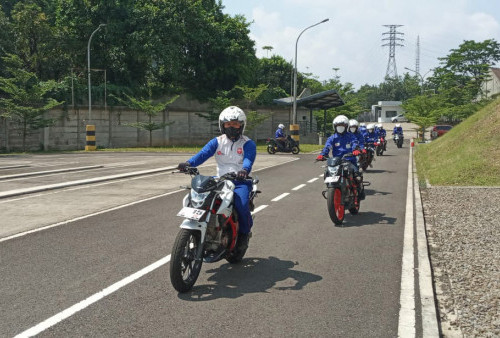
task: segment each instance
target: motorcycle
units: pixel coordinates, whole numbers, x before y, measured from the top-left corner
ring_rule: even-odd
[[[364,197],[364,187],[371,184],[362,180],[362,176],[354,177],[354,172],[351,162],[345,158],[353,155],[351,152],[339,157],[328,158],[324,175],[324,181],[327,189],[321,192],[323,196],[327,201],[327,208],[332,222],[337,225],[342,225],[345,217],[345,208],[353,215],[359,214],[360,202]]]
[[[382,156],[384,151],[385,151],[386,146],[386,142],[384,138],[380,138],[373,144],[375,145],[376,155],[378,156]]]
[[[232,181],[236,179],[236,173],[228,173],[218,178],[200,175],[197,168],[188,167],[185,173],[191,175],[191,187],[184,187],[191,191],[183,198],[183,206],[177,215],[184,218],[173,246],[170,264],[170,279],[173,286],[178,292],[183,293],[189,291],[195,283],[199,275],[203,262],[212,263],[225,259],[232,264],[241,262],[247,250],[237,250],[238,232],[238,216],[234,206],[233,200],[235,185]],[[250,204],[250,210],[254,211],[254,199],[260,192],[257,188],[258,178],[249,178],[245,180],[252,182],[252,189],[249,196]]]
[[[395,144],[396,144],[398,148],[402,148],[403,143],[404,139],[404,136],[400,134],[394,134],[393,139]]]
[[[267,146],[267,150],[269,154],[274,154],[277,152],[285,152],[287,153],[298,154],[300,151],[299,145],[294,139],[293,140],[289,134],[285,143],[285,148],[278,144],[276,140],[272,138],[268,138],[266,142]]]
[[[375,153],[375,147],[374,143],[367,143],[365,144],[366,154],[362,154],[362,155],[359,162],[360,168],[362,168],[364,172],[369,166],[372,167],[372,163],[374,159]]]

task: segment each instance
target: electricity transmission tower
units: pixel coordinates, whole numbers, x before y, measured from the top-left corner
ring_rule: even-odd
[[[419,36],[417,36],[416,53],[416,60],[415,69],[417,74],[421,73],[420,72],[420,45]]]
[[[383,38],[382,41],[388,40],[388,43],[382,45],[382,47],[389,46],[389,56],[386,73],[386,78],[390,77],[397,78],[397,70],[395,56],[395,46],[404,46],[397,42],[401,41],[401,42],[405,40],[397,36],[405,33],[397,32],[397,28],[404,25],[382,25],[385,27],[389,27],[389,32],[382,33],[384,35],[389,34],[389,37]]]

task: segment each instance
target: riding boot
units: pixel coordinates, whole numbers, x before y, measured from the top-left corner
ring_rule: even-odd
[[[237,252],[244,252],[248,249],[249,241],[252,235],[251,231],[249,234],[238,233],[238,237],[236,245],[236,248],[235,248]]]

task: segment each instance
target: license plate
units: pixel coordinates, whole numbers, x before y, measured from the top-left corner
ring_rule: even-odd
[[[177,216],[194,220],[199,220],[202,218],[206,211],[204,210],[188,207],[184,207],[178,212]]]
[[[339,181],[340,177],[341,176],[330,176],[325,178],[324,183],[334,183]]]

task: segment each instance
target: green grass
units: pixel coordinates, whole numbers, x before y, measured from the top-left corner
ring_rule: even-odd
[[[441,137],[427,144],[416,144],[415,160],[418,174],[420,179],[427,179],[431,185],[452,186],[500,186],[500,99],[497,99],[452,129]]]

